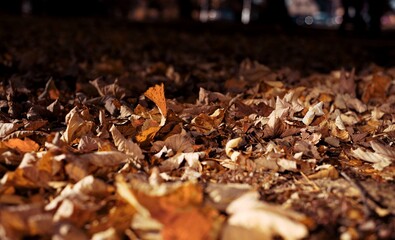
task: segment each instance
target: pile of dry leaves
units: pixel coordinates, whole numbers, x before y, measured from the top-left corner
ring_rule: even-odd
[[[345,239],[370,238],[394,238],[395,190],[393,184],[395,173],[395,99],[394,91],[395,69],[374,68],[358,76],[353,72],[335,71],[330,74],[301,78],[289,70],[274,71],[256,62],[245,60],[241,64],[237,73],[223,83],[227,93],[214,92],[201,88],[196,103],[192,104],[166,98],[165,83],[152,85],[140,96],[132,96],[129,90],[116,81],[110,83],[97,79],[87,84],[77,84],[76,92],[60,91],[52,78],[37,92],[11,81],[1,85],[0,162],[0,235],[2,239],[20,239],[26,237],[61,239],[224,239],[267,239],[277,237],[285,239],[312,239],[338,237]],[[170,66],[165,66],[165,76],[175,87],[180,75]]]

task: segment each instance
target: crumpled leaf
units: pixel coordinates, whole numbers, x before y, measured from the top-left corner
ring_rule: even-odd
[[[52,162],[52,157],[50,154],[46,157],[45,155],[39,158],[38,154],[34,153],[25,153],[22,160],[17,169],[14,171],[7,172],[2,178],[0,182],[0,192],[2,188],[6,188],[10,186],[14,187],[31,188],[47,187],[48,183],[51,178],[53,173],[57,168],[57,164]]]
[[[112,191],[111,187],[101,180],[93,177],[94,176],[90,175],[83,178],[73,185],[68,185],[61,191],[59,195],[48,204],[45,207],[46,210],[49,211],[57,208],[61,202],[67,199],[71,200],[75,199],[79,201],[88,201],[92,197],[102,197],[106,195]]]
[[[356,110],[358,113],[362,113],[368,110],[367,106],[363,102],[358,99],[354,97],[352,97],[347,94],[346,93],[343,97],[344,101],[348,108]]]
[[[62,140],[67,143],[71,143],[75,138],[81,137],[89,133],[91,130],[93,126],[93,122],[89,121],[85,121],[79,113],[77,108],[73,108],[66,116],[66,121],[67,127],[62,137]]]
[[[170,150],[174,153],[178,153],[185,152],[185,153],[194,151],[193,146],[193,140],[189,137],[186,135],[185,131],[179,134],[175,134],[169,137],[164,141],[156,141],[153,145],[151,150],[155,152],[161,151],[165,145],[166,149]]]
[[[193,119],[192,119],[191,123],[196,127],[198,131],[206,134],[210,134],[211,132],[216,131],[223,120],[224,116],[224,109],[220,108],[210,115],[203,113],[200,114]]]
[[[310,125],[316,116],[320,116],[324,115],[323,109],[323,102],[320,102],[309,108],[308,112],[307,112],[302,120],[302,122],[306,125]]]
[[[128,155],[130,155],[132,159],[139,160],[144,159],[144,156],[139,146],[131,140],[127,140],[119,131],[115,126],[114,124],[110,129],[114,142],[115,146],[117,146],[118,150],[127,154]]]
[[[278,97],[276,99],[275,108],[272,112],[268,117],[268,126],[274,129],[276,126],[276,122],[279,120],[277,119],[281,119],[287,114],[291,107],[291,105],[285,101],[285,97],[283,100]]]
[[[198,160],[202,158],[205,156],[205,152],[191,152],[189,153],[178,153],[175,155],[167,159],[161,163],[160,170],[164,172],[171,171],[179,168],[181,164],[185,161],[190,168],[199,172],[203,171],[202,170],[202,167],[200,161]]]
[[[142,130],[136,137],[137,142],[142,143],[153,140],[155,136],[161,128],[157,122],[153,120],[149,119],[147,120],[146,120],[143,126]]]
[[[324,178],[337,179],[339,176],[339,174],[335,167],[331,165],[324,165],[316,168],[317,172],[308,176],[310,180],[311,179],[320,179]]]
[[[24,125],[21,123],[0,123],[0,138],[4,138],[5,137],[19,128]]]
[[[236,199],[227,207],[226,211],[230,216],[223,231],[222,239],[272,239],[276,236],[280,236],[284,239],[290,240],[297,239],[304,239],[308,234],[308,228],[301,222],[305,221],[305,217],[292,211],[283,209],[277,206],[270,205],[259,200],[259,194],[256,192],[249,192]]]
[[[365,149],[359,148],[351,150],[351,155],[357,158],[368,162],[373,163],[373,168],[380,171],[389,166],[394,160],[394,153],[392,149],[389,149],[378,143],[374,141],[370,142],[374,152],[363,150]]]

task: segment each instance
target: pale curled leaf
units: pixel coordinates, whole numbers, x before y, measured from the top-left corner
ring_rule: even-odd
[[[20,123],[0,123],[0,138],[4,138],[5,137],[9,134],[16,130],[24,124]]]
[[[342,97],[344,97],[344,100],[348,108],[354,109],[355,110],[359,113],[363,113],[364,112],[368,109],[366,104],[363,103],[363,102],[356,98],[352,97],[347,94],[346,94]]]
[[[395,160],[395,149],[388,146],[386,146],[376,141],[371,141],[370,143],[373,150],[377,153],[385,156],[389,158],[393,161]]]
[[[269,118],[267,123],[269,127],[274,128],[275,128],[276,122],[279,120],[277,119],[281,119],[287,114],[291,107],[291,104],[287,103],[284,98],[283,100],[278,97],[276,99],[275,108],[268,117]]]
[[[232,139],[228,141],[225,147],[225,151],[227,156],[230,157],[231,157],[234,152],[234,148],[237,148],[239,144],[242,140],[242,138],[238,137],[239,138]]]
[[[341,130],[345,130],[346,128],[340,116],[341,115],[338,115],[335,120],[335,123],[338,129],[339,128]]]
[[[81,116],[77,109],[73,108],[66,116],[66,121],[67,127],[62,137],[62,140],[67,143],[71,143],[76,137],[80,137],[85,135],[92,129],[93,125],[93,123],[89,121],[85,121]]]
[[[324,115],[323,108],[322,110],[323,104],[323,102],[320,102],[318,103],[312,107],[310,107],[308,111],[304,117],[302,121],[305,125],[310,125],[316,116],[320,116]]]
[[[222,239],[271,239],[277,236],[279,236],[287,240],[301,239],[306,237],[308,234],[308,230],[306,226],[300,222],[305,218],[301,215],[288,210],[281,209],[280,207],[270,205],[260,201],[258,192],[249,192],[236,199],[227,207],[226,211],[230,216],[224,229]]]
[[[112,227],[104,231],[96,233],[92,236],[91,240],[119,240],[120,238],[117,233],[115,228]]]
[[[119,131],[115,126],[114,124],[110,129],[114,142],[115,146],[117,147],[119,151],[123,152],[135,159],[138,160],[144,159],[144,156],[139,146],[131,140],[127,140]]]
[[[369,162],[373,163],[373,167],[376,169],[381,171],[382,170],[386,167],[390,165],[392,162],[390,158],[384,155],[374,152],[366,151],[361,148],[356,148],[358,149],[351,150],[351,155],[359,159]]]

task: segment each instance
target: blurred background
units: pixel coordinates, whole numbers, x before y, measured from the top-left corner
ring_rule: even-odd
[[[73,16],[94,16],[127,19],[133,21],[172,21],[183,20],[203,22],[223,21],[227,22],[249,24],[277,23],[316,27],[335,28],[341,25],[343,18],[351,18],[355,17],[361,19],[368,25],[374,22],[373,18],[379,18],[380,23],[383,28],[395,28],[395,0],[274,0],[82,0],[1,0],[0,5],[0,12],[8,14],[54,16],[68,17]]]

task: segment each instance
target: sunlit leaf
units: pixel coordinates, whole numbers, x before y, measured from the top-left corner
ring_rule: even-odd
[[[5,137],[9,134],[16,130],[24,124],[20,123],[0,123],[0,138],[4,138]]]
[[[115,146],[117,146],[119,151],[121,151],[129,155],[133,158],[137,160],[140,160],[144,158],[144,154],[143,156],[142,151],[140,148],[137,144],[132,142],[132,140],[128,140],[121,134],[117,128],[113,125],[110,129],[114,142]]]
[[[243,195],[235,200],[228,206],[226,211],[230,216],[224,229],[222,239],[273,239],[276,235],[288,240],[297,239],[304,239],[308,234],[308,229],[305,225],[301,223],[305,217],[289,210],[285,210],[277,206],[272,206],[266,203],[259,201],[259,195],[255,192],[251,192]]]
[[[166,120],[167,112],[166,100],[164,90],[164,85],[162,84],[160,85],[155,85],[155,86],[148,89],[144,94],[147,98],[154,102],[158,108],[162,116],[161,123],[160,121],[160,126],[162,126],[164,125]]]
[[[38,151],[40,147],[37,143],[32,140],[28,138],[26,138],[23,140],[15,138],[5,141],[4,144],[8,147],[14,149],[16,149],[21,152],[29,152]]]

